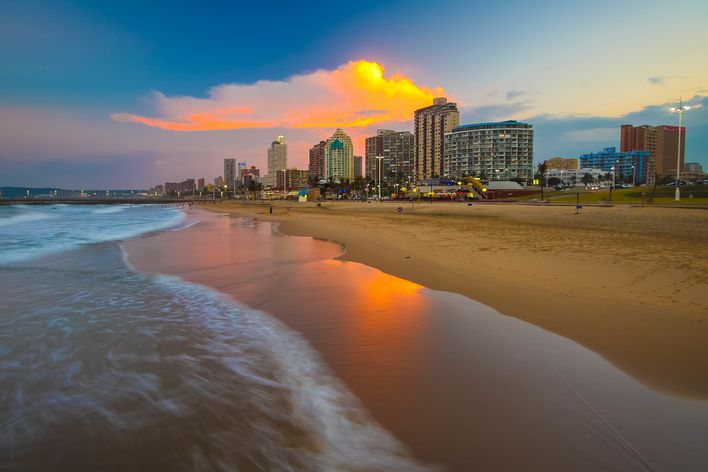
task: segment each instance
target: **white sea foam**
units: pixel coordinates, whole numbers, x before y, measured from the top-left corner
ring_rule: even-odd
[[[51,217],[48,213],[36,212],[29,211],[5,218],[0,218],[0,227],[2,227],[24,223],[33,222],[42,220],[47,219]]]
[[[211,341],[211,349],[222,354],[229,352],[218,345],[229,343],[229,334],[236,330],[258,344],[259,349],[264,349],[278,368],[277,379],[289,392],[295,422],[303,427],[316,438],[317,447],[310,451],[304,451],[315,470],[330,471],[374,470],[389,471],[419,471],[438,470],[433,467],[422,465],[412,457],[405,446],[387,431],[374,422],[355,396],[330,372],[317,353],[301,335],[270,315],[244,306],[226,295],[203,286],[187,282],[175,276],[158,275],[155,282],[173,293],[180,304],[186,306],[212,333],[223,333],[219,342]],[[241,357],[231,366],[228,356],[221,360],[237,374],[261,384],[270,382],[251,373]]]
[[[131,207],[128,205],[109,205],[107,206],[103,206],[96,208],[91,212],[94,214],[108,214],[121,212]]]
[[[0,219],[3,229],[0,233],[0,264],[16,263],[90,244],[134,238],[143,234],[175,227],[183,221],[186,214],[178,209],[144,206],[134,207],[134,211],[123,211],[126,207],[97,208],[85,206],[55,206],[29,210]],[[14,208],[9,211],[18,211]]]

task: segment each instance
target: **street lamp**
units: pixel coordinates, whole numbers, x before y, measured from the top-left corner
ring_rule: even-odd
[[[384,156],[378,155],[374,157],[377,159],[377,166],[378,188],[378,198],[380,203],[382,200],[381,191],[381,187],[382,183],[381,180],[381,176],[383,168],[383,164],[382,160]]]
[[[633,177],[632,181],[632,185],[633,187],[635,186],[636,176],[635,165],[633,165],[631,166],[632,172],[632,177]]]
[[[681,143],[682,118],[684,111],[689,110],[691,106],[683,105],[682,99],[680,99],[679,106],[671,108],[671,111],[678,113],[679,118],[678,123],[679,123],[678,130],[677,160],[676,179],[675,201],[680,201],[680,191],[679,187],[680,169]]]
[[[614,187],[615,177],[615,167],[613,167],[611,168],[612,176],[612,181],[610,184],[609,195],[609,199],[611,202],[612,198],[612,191]]]

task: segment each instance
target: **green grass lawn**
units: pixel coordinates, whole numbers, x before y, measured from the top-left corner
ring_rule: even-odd
[[[692,186],[680,187],[681,195],[681,201],[676,203],[674,199],[675,187],[658,186],[653,193],[651,187],[640,187],[625,189],[613,189],[610,203],[642,204],[642,193],[645,193],[646,204],[653,200],[653,204],[708,205],[708,186]],[[590,191],[578,188],[571,191],[544,190],[544,199],[552,203],[576,203],[577,193],[580,193],[580,203],[591,203],[610,202],[610,193],[608,189],[594,190]],[[540,199],[540,193],[517,198],[521,201],[528,201]]]

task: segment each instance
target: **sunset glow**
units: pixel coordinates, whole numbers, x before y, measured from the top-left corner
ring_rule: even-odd
[[[179,97],[168,97],[160,93],[154,94],[153,99],[158,117],[147,117],[126,113],[115,113],[110,116],[116,121],[137,123],[172,131],[196,131],[272,127],[311,128],[360,127],[383,122],[411,120],[413,110],[430,104],[434,96],[444,95],[441,87],[432,88],[415,84],[411,79],[399,74],[385,76],[383,67],[375,62],[361,60],[349,62],[333,70],[320,70],[307,74],[294,76],[284,81],[259,81],[251,85],[231,84],[218,85],[209,90],[209,98]]]

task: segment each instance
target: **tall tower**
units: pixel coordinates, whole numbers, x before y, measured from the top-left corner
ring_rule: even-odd
[[[275,186],[277,182],[277,172],[279,172],[287,169],[287,145],[284,136],[280,135],[273,141],[268,149],[267,156],[267,174],[265,178],[265,182],[266,186]]]
[[[328,139],[324,148],[324,178],[328,179],[331,178],[337,180],[354,178],[353,151],[353,147],[351,139],[344,131],[338,128],[332,136]]]
[[[320,179],[324,178],[324,149],[327,143],[326,141],[321,141],[312,147],[309,152],[309,177],[314,178]]]
[[[444,176],[444,135],[459,125],[459,113],[455,103],[448,103],[446,97],[440,97],[433,100],[433,105],[416,110],[414,114],[414,121],[416,145],[414,168],[414,175],[417,180]]]
[[[229,189],[233,189],[237,178],[237,174],[236,159],[224,159],[224,185],[227,185]]]

